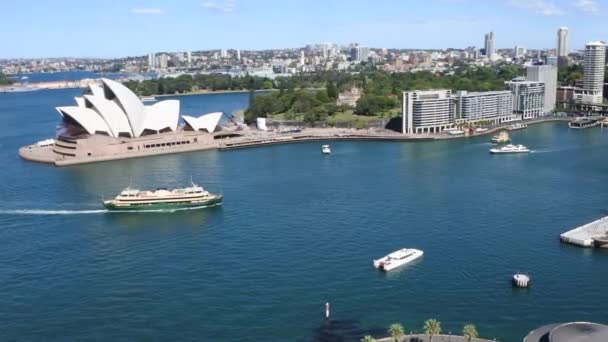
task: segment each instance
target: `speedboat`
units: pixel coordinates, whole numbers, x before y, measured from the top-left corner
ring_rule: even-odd
[[[330,154],[331,152],[330,146],[328,145],[322,145],[321,150],[323,154]]]
[[[201,187],[193,183],[190,187],[178,189],[169,190],[165,188],[160,188],[154,191],[142,191],[128,187],[112,200],[104,201],[104,206],[109,210],[154,210],[165,209],[200,208],[217,205],[221,204],[223,198],[222,195],[210,193]]]
[[[492,137],[491,142],[495,144],[498,144],[510,142],[510,139],[509,134],[505,131],[501,131],[499,134]]]
[[[373,264],[375,268],[388,272],[398,267],[402,266],[411,262],[419,258],[423,255],[423,251],[416,249],[403,248],[397,251],[391,253],[379,259],[373,260]]]
[[[510,144],[499,148],[495,148],[488,150],[493,154],[497,154],[516,153],[529,153],[530,151],[528,148],[522,145],[514,145]]]

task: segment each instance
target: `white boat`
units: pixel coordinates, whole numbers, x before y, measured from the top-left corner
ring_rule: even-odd
[[[323,154],[330,154],[331,152],[330,146],[328,145],[322,145],[321,150]]]
[[[147,97],[141,97],[141,101],[144,102],[153,102],[157,101],[155,97],[149,96]]]
[[[423,255],[423,251],[416,249],[403,248],[397,251],[391,253],[379,259],[373,260],[373,264],[375,268],[382,270],[387,272],[411,262],[417,259]]]
[[[529,153],[530,151],[528,148],[522,145],[514,145],[510,144],[499,148],[495,148],[488,150],[493,154],[497,154],[516,153]]]
[[[455,129],[453,130],[447,130],[447,133],[450,135],[463,135],[465,132],[461,130]]]
[[[485,132],[489,130],[488,128],[476,128],[475,132],[478,133],[480,133]]]
[[[511,125],[505,128],[508,130],[511,131],[525,129],[527,128],[527,125],[522,123],[519,123]]]

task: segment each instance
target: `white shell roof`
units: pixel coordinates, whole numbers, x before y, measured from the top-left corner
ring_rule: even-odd
[[[141,129],[135,133],[139,136],[146,129],[158,131],[169,127],[172,131],[176,130],[179,119],[179,114],[180,102],[177,100],[166,100],[164,101],[158,102],[153,105],[145,107],[144,118]]]
[[[67,107],[58,107],[57,109],[62,116],[67,115],[78,122],[89,134],[94,134],[97,132],[104,132],[111,136],[110,130],[103,119],[93,110],[88,108],[82,107],[71,106]]]
[[[221,119],[223,112],[216,112],[212,113],[208,113],[197,118],[190,116],[181,116],[187,124],[191,126],[194,130],[198,131],[202,129],[206,130],[210,133],[214,132]]]
[[[93,108],[104,120],[109,127],[112,133],[112,136],[119,136],[120,133],[127,133],[131,136],[134,136],[128,121],[121,108],[116,102],[108,100],[103,97],[89,95],[85,95],[85,98],[94,106]]]

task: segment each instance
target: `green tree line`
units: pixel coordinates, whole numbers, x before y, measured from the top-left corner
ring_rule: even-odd
[[[256,76],[234,76],[222,74],[199,74],[193,75],[186,74],[175,78],[162,78],[140,81],[129,81],[125,83],[127,87],[142,96],[165,94],[177,94],[200,90],[216,91],[221,90],[248,90],[270,89],[274,88],[274,84],[270,79]]]
[[[14,80],[8,77],[2,73],[0,73],[0,85],[9,85],[14,83]]]

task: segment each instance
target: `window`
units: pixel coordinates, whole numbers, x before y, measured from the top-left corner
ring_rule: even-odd
[[[198,138],[194,138],[194,140],[193,138],[194,142],[198,142],[197,141]]]
[[[128,150],[133,150],[133,148],[134,147],[130,146],[129,145]]]

